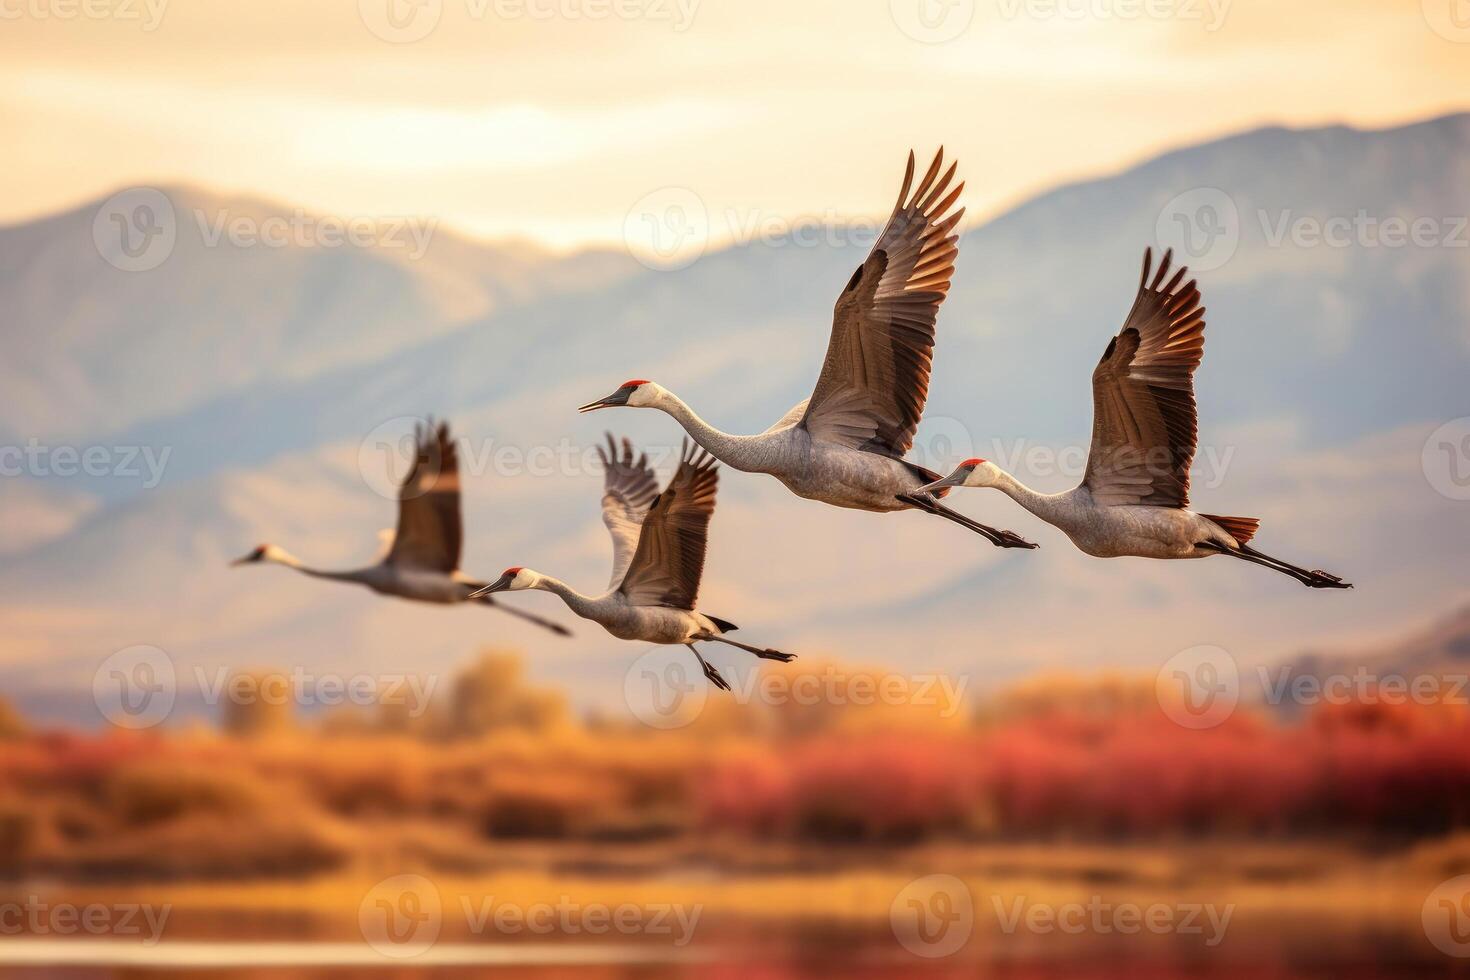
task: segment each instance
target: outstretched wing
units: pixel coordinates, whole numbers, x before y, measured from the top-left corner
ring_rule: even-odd
[[[656,476],[644,453],[635,458],[630,440],[623,438],[621,454],[611,433],[607,433],[608,446],[606,450],[599,446],[598,451],[604,466],[603,519],[613,541],[613,567],[609,589],[615,589],[620,585],[636,550],[643,522],[651,504],[659,493]]]
[[[636,551],[620,588],[633,605],[657,605],[692,610],[695,605],[705,558],[708,526],[714,509],[718,477],[716,461],[703,451],[697,451],[686,441],[680,467],[667,487],[653,502],[644,520]]]
[[[1092,441],[1084,483],[1100,504],[1187,507],[1190,469],[1197,445],[1197,412],[1192,377],[1203,356],[1205,314],[1195,280],[1181,283],[1188,269],[1182,267],[1165,283],[1173,254],[1167,250],[1151,283],[1151,249],[1145,251],[1139,293],[1121,331],[1110,343],[1093,375],[1094,413]]]
[[[460,504],[460,489],[456,447],[451,440],[447,422],[435,427],[431,421],[415,428],[415,463],[400,487],[398,527],[385,562],[395,566],[451,573],[459,567],[463,537]]]
[[[915,162],[911,151],[896,208],[865,261],[854,274],[836,303],[831,337],[822,370],[802,423],[815,438],[896,457],[908,452],[925,405],[932,358],[937,311],[949,288],[958,241],[953,231],[965,210],[950,211],[964,187],[963,182],[949,190],[956,169],[953,163],[941,178],[942,147],[916,190],[910,196]]]

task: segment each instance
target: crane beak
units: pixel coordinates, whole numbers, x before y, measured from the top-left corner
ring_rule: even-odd
[[[623,387],[608,396],[586,404],[578,408],[578,413],[587,413],[601,408],[620,407],[625,406],[634,388]]]
[[[497,581],[470,594],[467,598],[472,599],[483,597],[490,594],[507,590],[513,580],[513,576],[504,573]]]
[[[917,488],[913,493],[932,494],[943,489],[962,485],[965,478],[956,472],[941,479]]]

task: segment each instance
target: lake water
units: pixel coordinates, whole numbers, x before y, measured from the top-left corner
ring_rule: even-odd
[[[0,940],[0,978],[175,977],[205,973],[213,977],[339,978],[352,976],[427,978],[472,973],[485,976],[648,980],[694,977],[788,978],[845,977],[960,977],[1003,980],[1115,980],[1174,980],[1247,977],[1257,980],[1408,978],[1470,975],[1470,960],[1445,956],[1412,929],[1334,925],[1310,917],[1242,926],[1211,948],[1197,935],[1015,935],[977,931],[944,955],[920,956],[906,949],[889,930],[802,924],[798,926],[724,925],[681,947],[645,941],[439,941],[408,956],[386,955],[365,942],[260,940],[252,941],[165,940],[152,945],[115,939],[15,938]]]

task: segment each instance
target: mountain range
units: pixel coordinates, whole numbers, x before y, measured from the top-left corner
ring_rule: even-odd
[[[56,704],[56,691],[89,690],[93,670],[117,648],[156,645],[182,666],[288,666],[333,673],[452,670],[482,644],[527,648],[539,679],[560,681],[583,703],[616,704],[626,669],[641,652],[571,620],[550,595],[514,599],[578,628],[574,640],[546,637],[490,610],[415,607],[272,568],[229,569],[227,561],[266,539],[327,568],[368,562],[394,516],[390,446],[422,416],[449,418],[464,443],[468,571],[487,577],[514,563],[552,572],[590,591],[605,581],[609,552],[598,509],[601,477],[589,449],[609,426],[668,458],[682,435],[668,417],[629,409],[580,417],[573,409],[635,376],[660,381],[728,431],[761,431],[811,390],[826,344],[833,300],[866,250],[859,234],[838,245],[769,240],[712,251],[677,271],[650,270],[619,250],[553,255],[523,243],[481,244],[436,227],[422,256],[389,247],[246,246],[208,239],[215,218],[290,218],[291,206],[176,186],[161,189],[178,221],[174,249],[158,268],[129,272],[110,262],[93,237],[104,201],[0,232],[0,305],[8,357],[0,365],[0,446],[28,447],[50,464],[0,479],[0,682],[22,706]],[[1091,428],[1090,371],[1131,304],[1144,245],[1174,246],[1196,269],[1207,310],[1207,356],[1197,376],[1202,432],[1193,499],[1201,510],[1261,517],[1261,549],[1354,580],[1354,592],[1317,593],[1243,563],[1092,560],[998,494],[964,491],[951,498],[963,511],[1041,542],[1038,552],[1005,551],[925,516],[846,513],[795,498],[770,479],[725,471],[700,606],[770,645],[913,673],[958,672],[987,685],[1039,669],[1146,668],[1193,644],[1221,644],[1246,661],[1383,642],[1463,601],[1470,504],[1436,488],[1421,460],[1431,431],[1470,412],[1465,381],[1470,364],[1470,114],[1377,130],[1264,128],[1168,153],[1114,174],[1051,190],[967,231],[940,324],[930,398],[914,455],[936,469],[972,454],[994,459],[1045,490],[1074,483]],[[107,459],[106,473],[59,475],[62,447]],[[1391,243],[1390,219],[1430,229],[1415,242]],[[960,163],[968,181],[984,181],[983,161]],[[1312,231],[1347,227],[1345,245]]]

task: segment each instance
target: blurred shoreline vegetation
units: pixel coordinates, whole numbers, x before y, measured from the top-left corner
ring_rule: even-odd
[[[1326,847],[1364,857],[1409,853],[1470,828],[1470,713],[1460,705],[1322,704],[1295,722],[1244,704],[1218,727],[1193,731],[1176,725],[1158,705],[1152,676],[1039,676],[956,712],[929,704],[741,703],[712,691],[697,717],[671,731],[572,712],[561,692],[529,685],[518,653],[486,650],[427,705],[405,700],[302,719],[275,697],[233,700],[214,726],[92,733],[34,730],[0,701],[0,879],[87,882],[235,881],[359,874],[376,867],[471,875],[545,867],[639,876],[695,866],[751,874],[885,865],[933,848],[970,856],[1029,853],[1037,863],[1050,851],[1241,844],[1275,850],[1271,860],[1298,862]],[[239,690],[267,692],[285,676],[257,670],[238,674]],[[792,679],[835,666],[815,660],[765,668]]]

